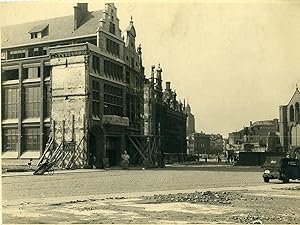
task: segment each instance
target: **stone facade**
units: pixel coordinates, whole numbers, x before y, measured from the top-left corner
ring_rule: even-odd
[[[258,152],[265,151],[275,151],[273,152],[279,151],[280,146],[279,141],[279,127],[278,118],[273,120],[269,120],[259,121],[252,123],[250,120],[250,125],[247,127],[245,127],[239,131],[233,132],[229,134],[227,149],[231,150],[242,151],[260,151]]]
[[[145,115],[144,116],[144,135],[157,135],[161,137],[161,147],[165,154],[186,154],[186,114],[184,110],[184,105],[177,98],[176,92],[171,89],[171,83],[166,81],[166,87],[164,91],[162,85],[162,70],[159,64],[155,71],[155,67],[153,65],[151,72],[151,78],[146,79],[144,89],[144,100],[145,98],[144,111]]]
[[[74,8],[73,18],[70,16],[18,25],[2,29],[1,80],[4,112],[1,119],[3,137],[2,158],[7,159],[38,159],[43,153],[49,136],[53,137],[56,147],[61,143],[72,142],[79,148],[84,149],[78,166],[88,166],[103,167],[106,162],[113,166],[120,164],[120,155],[126,148],[126,135],[135,134],[143,134],[144,130],[143,116],[144,104],[144,68],[142,64],[142,52],[140,46],[136,48],[136,32],[131,18],[123,37],[117,14],[117,9],[113,3],[106,3],[104,10],[89,12],[87,3],[79,3]],[[19,36],[11,35],[18,31]]]
[[[299,108],[300,100],[300,93],[297,87],[292,97],[287,105],[283,105],[279,107],[280,121],[279,125],[280,137],[280,142],[284,152],[295,152],[295,151],[300,153],[299,149],[300,145],[300,112]]]

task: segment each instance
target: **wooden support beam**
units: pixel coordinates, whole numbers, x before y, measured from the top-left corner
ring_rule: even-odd
[[[130,141],[136,149],[144,159],[144,160],[148,160],[147,159],[140,149],[139,149],[135,143],[131,138],[130,136],[129,139]]]

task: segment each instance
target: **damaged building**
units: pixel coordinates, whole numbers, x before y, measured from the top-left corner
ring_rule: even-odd
[[[1,44],[2,130],[2,163],[24,164],[31,160],[41,163],[44,158],[50,158],[59,167],[65,168],[119,166],[121,161],[121,154],[128,149],[133,158],[142,158],[142,162],[147,160],[145,144],[156,152],[184,153],[186,148],[186,117],[183,111],[183,106],[176,98],[176,94],[168,85],[165,91],[162,90],[161,77],[145,79],[141,46],[136,44],[136,31],[131,17],[128,26],[124,32],[120,30],[117,9],[113,3],[106,3],[103,10],[89,12],[87,3],[78,3],[74,8],[74,15],[15,25],[2,28]],[[151,101],[151,115],[156,115],[155,121],[147,119],[152,116],[148,113],[144,116],[144,109]],[[153,137],[159,135],[156,139],[149,144],[149,135]],[[151,95],[144,94],[153,86]],[[161,74],[161,70],[158,66],[157,75]],[[145,95],[148,101],[143,101]],[[137,139],[141,145],[137,146]]]
[[[74,165],[102,167],[105,161],[113,166],[120,164],[120,154],[126,147],[126,134],[142,134],[144,125],[142,116],[144,107],[143,97],[144,75],[141,47],[137,47],[135,42],[136,34],[135,28],[131,19],[128,27],[122,35],[115,5],[111,3],[107,3],[104,10],[96,11],[88,11],[88,3],[79,3],[74,8],[74,15],[11,26],[2,28],[1,59],[2,111],[2,159],[33,160],[40,158],[44,152],[51,148],[56,150],[50,154],[62,153],[56,156],[61,159],[58,164],[63,167],[73,167]]]

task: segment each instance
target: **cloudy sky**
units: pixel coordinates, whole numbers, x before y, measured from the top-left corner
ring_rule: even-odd
[[[252,1],[248,3],[244,1],[198,1],[171,1],[141,1],[133,3],[128,3],[124,1],[116,1],[122,31],[126,28],[132,15],[137,34],[137,43],[142,43],[144,64],[148,77],[151,65],[160,63],[163,69],[163,80],[172,82],[171,87],[177,91],[179,98],[188,100],[196,117],[196,130],[208,133],[220,133],[226,136],[231,132],[248,125],[250,121],[278,118],[279,105],[287,104],[295,89],[296,83],[300,84],[300,4],[295,1]],[[52,2],[40,1],[38,2],[1,3],[0,21],[4,24],[13,24],[73,14],[74,1]],[[89,1],[89,11],[104,9],[104,1]]]

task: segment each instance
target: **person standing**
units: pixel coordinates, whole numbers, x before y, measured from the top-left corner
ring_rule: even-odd
[[[129,167],[129,162],[130,156],[128,155],[126,149],[122,155],[121,154],[122,161],[121,165],[123,169],[128,169]]]

